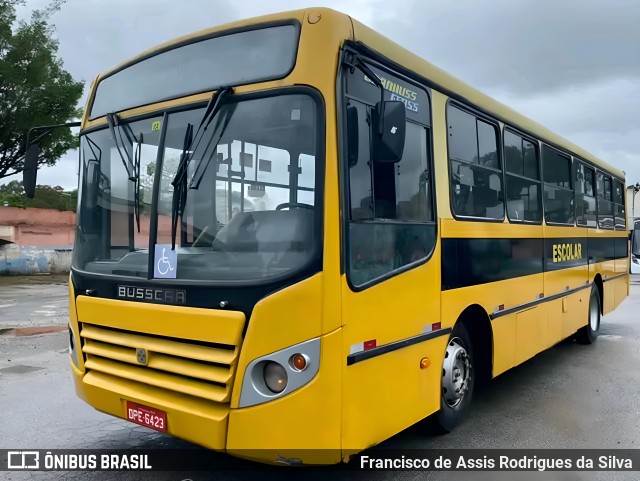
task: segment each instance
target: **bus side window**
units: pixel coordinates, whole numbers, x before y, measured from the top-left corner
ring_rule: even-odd
[[[611,177],[603,173],[598,171],[596,175],[597,207],[598,227],[605,229],[614,229],[614,214],[612,196]]]
[[[626,230],[626,219],[624,201],[624,185],[615,179],[614,184],[614,190],[615,212],[615,230]]]
[[[574,178],[576,211],[576,221],[578,225],[592,227],[596,227],[596,217],[595,178],[594,170],[576,159],[575,163],[575,174]]]
[[[507,215],[511,222],[517,221],[541,222],[542,216],[540,171],[538,151],[536,144],[509,130],[505,130],[504,139],[507,203]]]
[[[370,157],[370,137],[368,120],[371,114],[370,107],[350,99],[348,108],[352,119],[357,118],[357,122],[349,122],[348,141],[359,142],[357,146],[348,145],[345,165],[349,173],[350,222],[349,227],[349,261],[348,276],[352,285],[359,286],[385,276],[402,267],[425,258],[432,250],[435,244],[435,227],[432,194],[433,190],[428,159],[428,129],[422,125],[408,121],[403,158],[398,163],[386,163],[374,162]]]
[[[544,144],[542,151],[543,153],[543,163],[544,197],[545,219],[547,223],[553,223],[574,225],[574,195],[572,183],[571,166],[571,158]]]
[[[477,218],[486,218],[500,220],[504,218],[504,201],[501,166],[497,145],[497,127],[493,124],[486,122],[467,112],[449,104],[447,112],[449,139],[448,145],[451,176],[451,207],[454,215]]]

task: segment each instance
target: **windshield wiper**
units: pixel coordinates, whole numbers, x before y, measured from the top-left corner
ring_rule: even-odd
[[[197,167],[189,184],[189,189],[198,189],[201,181],[211,161],[217,152],[217,148],[232,118],[234,109],[229,108],[225,113],[225,116],[218,119],[214,131],[219,133],[216,136],[212,135],[206,147],[203,151],[203,155],[207,152],[212,152],[206,161],[201,160]],[[230,170],[231,164],[229,164],[229,177],[234,172]]]
[[[138,233],[140,232],[140,162],[142,142],[142,132],[138,141],[129,124],[122,121],[116,113],[111,113],[106,115],[107,121],[112,135],[114,139],[115,146],[124,166],[130,181],[134,183],[134,215]],[[133,151],[135,142],[136,144],[133,159],[125,146],[125,142],[122,135],[123,131],[127,140],[132,146]],[[119,133],[120,142],[118,142],[118,135]],[[122,144],[122,149],[119,145]]]
[[[186,201],[186,178],[188,161],[186,160],[188,155],[188,149],[193,140],[193,125],[188,123],[183,144],[183,150],[180,156],[179,164],[176,175],[172,183],[173,187],[172,212],[172,228],[171,232],[172,240],[172,250],[175,250],[175,244],[178,218],[182,219],[184,208]]]
[[[193,135],[193,125],[189,124],[186,131],[184,140],[183,149],[174,179],[171,183],[174,189],[172,207],[172,250],[175,250],[175,241],[178,221],[178,217],[182,218],[186,203],[187,191],[187,179],[188,167],[191,155],[198,147],[208,127],[225,102],[228,97],[234,90],[230,87],[221,87],[212,96],[206,108],[197,130]],[[192,150],[192,145],[198,139],[197,143]],[[199,138],[197,136],[202,132]]]
[[[133,160],[128,151],[124,147],[124,142],[122,142],[121,126],[120,124],[121,120],[116,113],[108,113],[106,116],[109,127],[114,140],[115,146],[124,166],[128,176],[129,176],[129,180],[133,180]],[[120,134],[120,140],[123,145],[122,150],[118,141],[118,136],[116,132],[117,127]],[[128,158],[125,161],[125,156]]]
[[[141,183],[140,178],[141,151],[143,142],[143,135],[144,134],[140,133],[140,137],[138,142],[136,148],[134,156],[134,178],[135,176],[134,185],[134,213],[136,221],[137,228],[137,232],[140,233],[140,187]]]

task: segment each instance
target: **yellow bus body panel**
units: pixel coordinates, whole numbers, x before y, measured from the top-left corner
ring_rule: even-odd
[[[310,278],[267,296],[256,304],[249,322],[238,364],[238,375],[235,382],[231,400],[231,408],[237,408],[239,401],[243,378],[247,365],[256,358],[272,353],[284,348],[298,344],[320,336],[321,332],[322,306],[320,295],[323,287],[323,277],[321,273]]]

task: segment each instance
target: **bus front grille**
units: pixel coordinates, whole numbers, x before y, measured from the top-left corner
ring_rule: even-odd
[[[128,331],[83,323],[80,334],[83,342],[82,351],[85,356],[85,368],[132,381],[220,403],[229,403],[239,346],[189,340]]]

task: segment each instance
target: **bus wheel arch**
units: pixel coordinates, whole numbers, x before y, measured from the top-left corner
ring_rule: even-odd
[[[481,387],[487,383],[492,377],[493,360],[493,332],[490,318],[486,311],[479,304],[475,304],[468,307],[462,312],[457,321],[463,323],[470,332],[476,356],[477,382],[476,386]]]
[[[436,415],[436,422],[444,432],[450,432],[462,421],[469,411],[473,394],[477,386],[490,377],[492,361],[492,332],[489,318],[485,310],[476,304],[466,308],[458,318],[449,337],[443,361],[441,395],[441,408]]]

